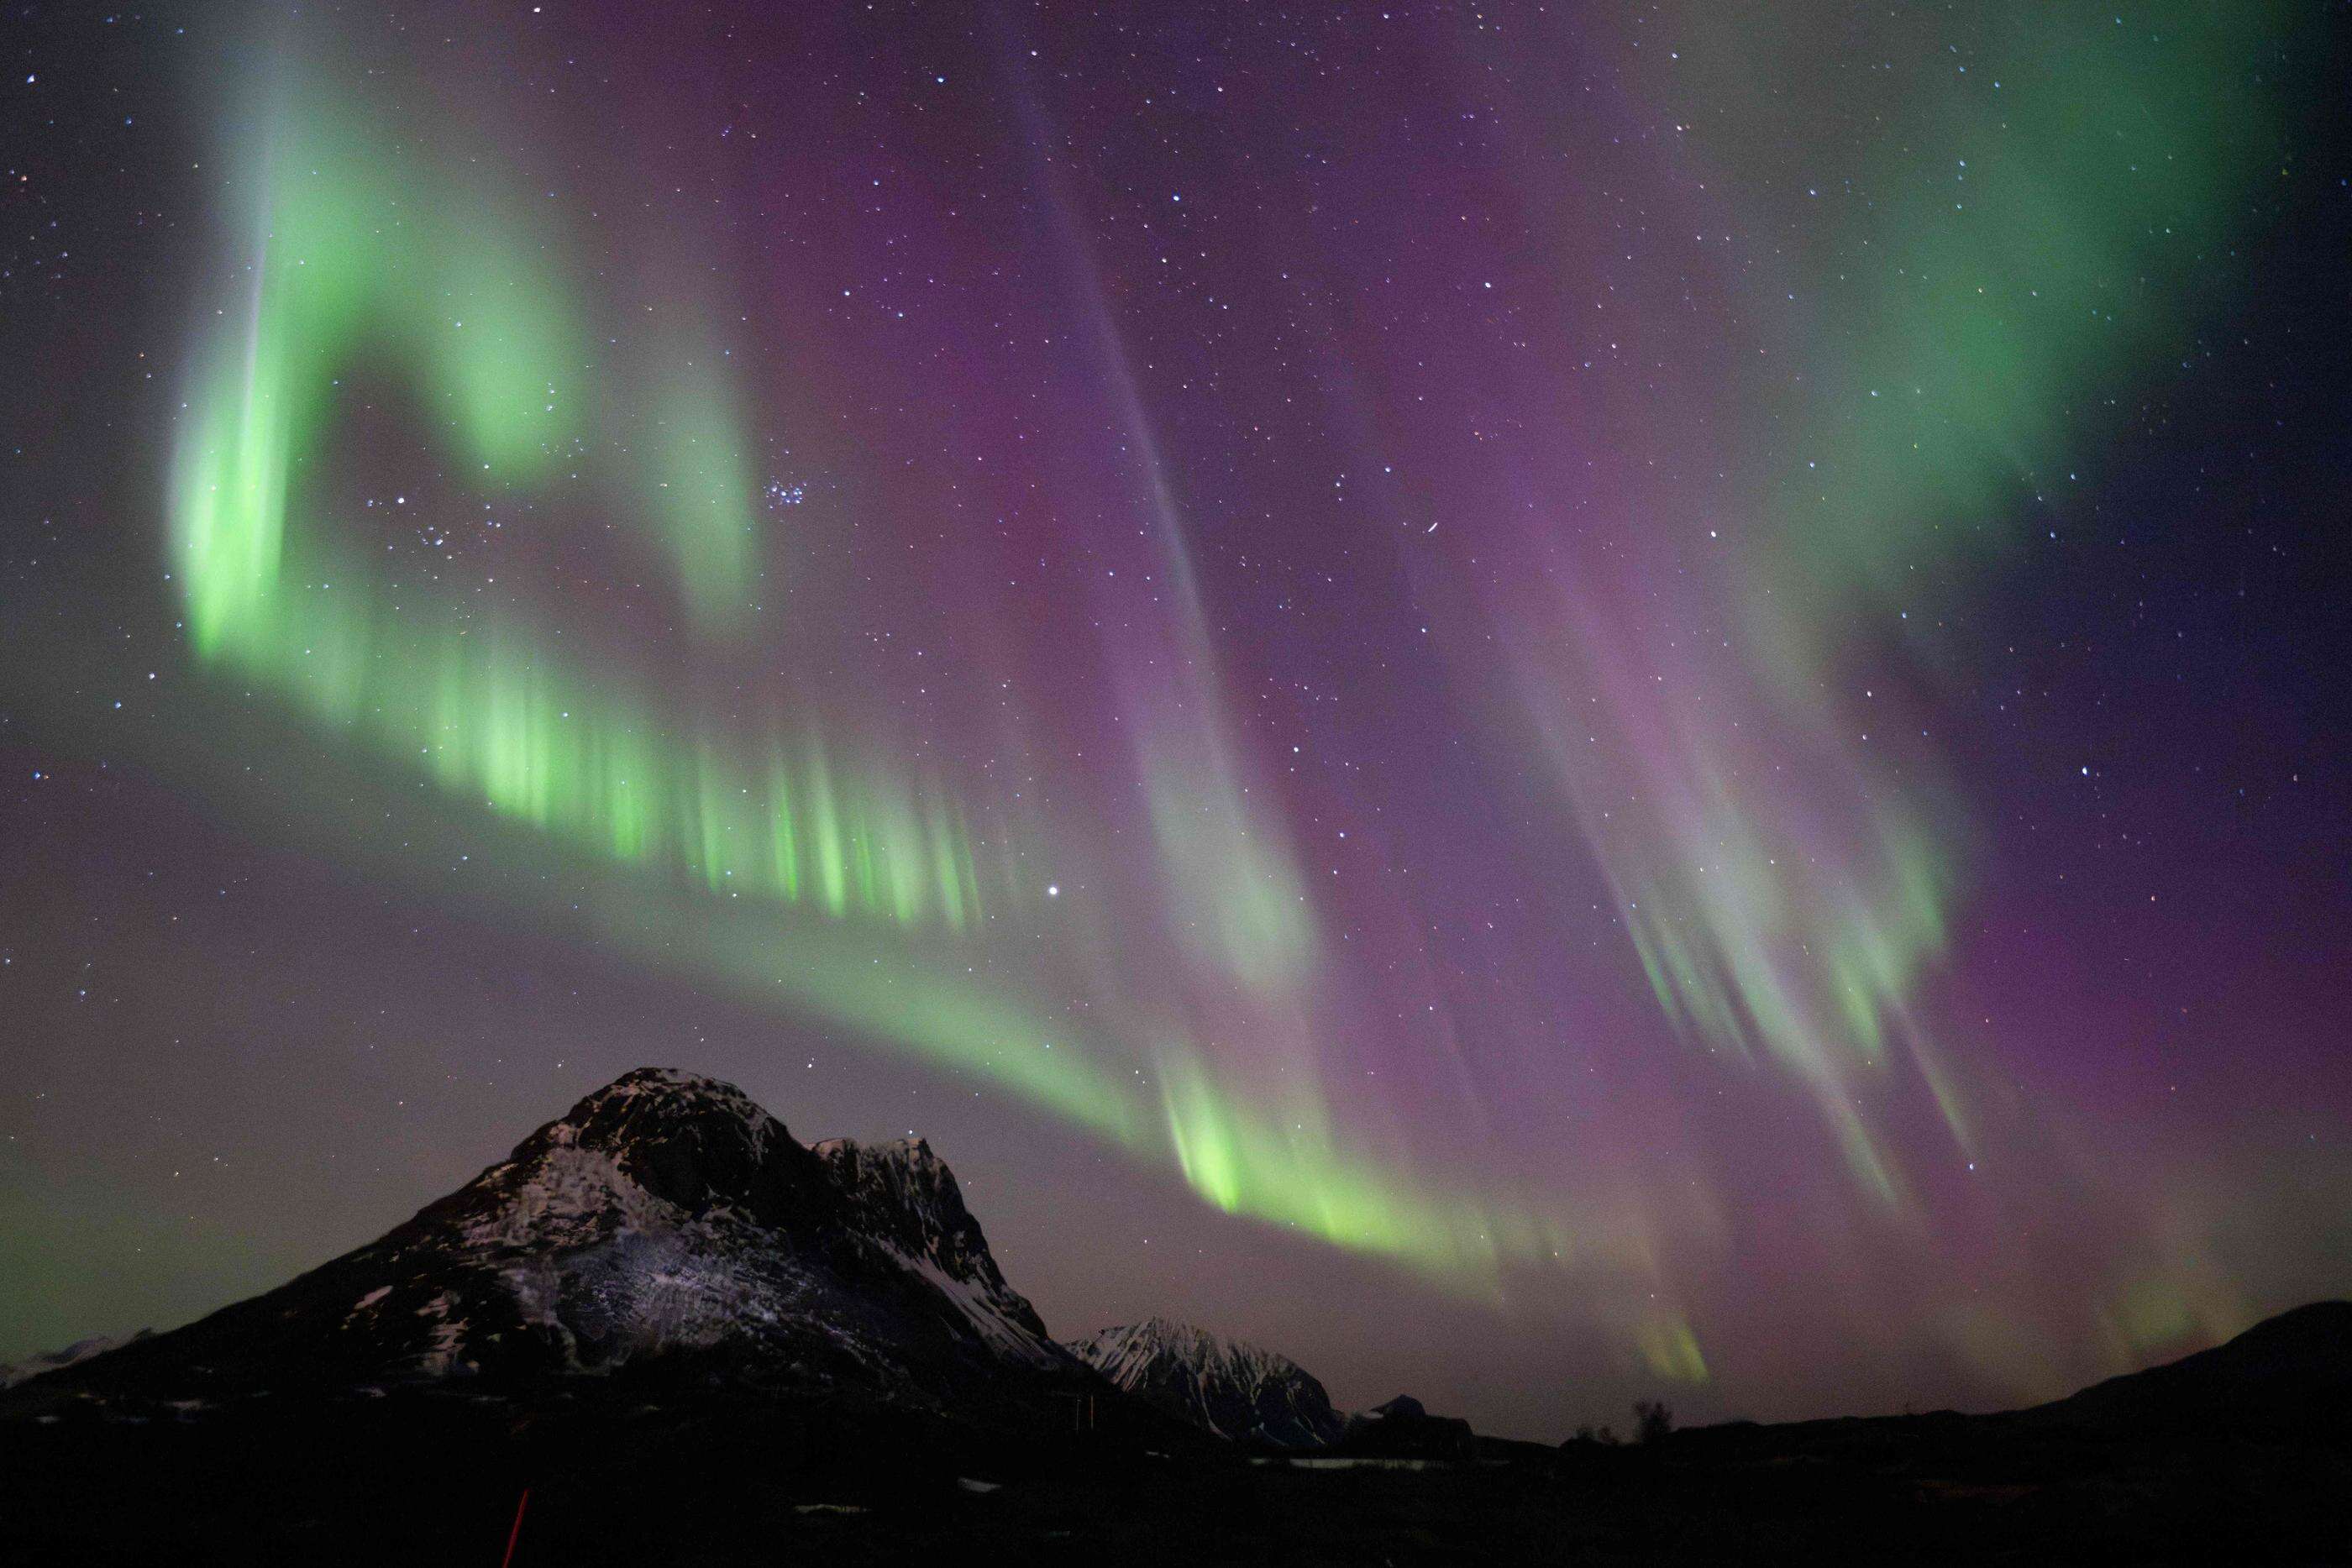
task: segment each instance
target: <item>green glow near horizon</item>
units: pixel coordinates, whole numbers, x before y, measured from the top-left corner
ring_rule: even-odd
[[[1711,1375],[1696,1337],[1686,1322],[1679,1316],[1665,1316],[1644,1321],[1635,1332],[1635,1343],[1644,1366],[1654,1375],[1678,1382],[1695,1385],[1706,1383]]]
[[[1160,1088],[1167,1134],[1186,1180],[1213,1207],[1304,1230],[1346,1249],[1398,1256],[1459,1291],[1491,1292],[1500,1266],[1511,1260],[1564,1257],[1571,1248],[1565,1231],[1528,1213],[1430,1196],[1410,1189],[1375,1164],[1340,1150],[1319,1122],[1319,1106],[1303,1103],[1290,1111],[1246,1108],[1234,1097],[1219,1092],[1189,1051],[1171,1048],[1160,1054]]]

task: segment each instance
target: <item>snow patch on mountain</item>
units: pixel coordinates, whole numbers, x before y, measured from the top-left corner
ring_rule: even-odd
[[[1319,1381],[1285,1355],[1156,1316],[1139,1324],[1109,1328],[1069,1343],[1067,1349],[1121,1389],[1138,1395],[1200,1427],[1226,1437],[1292,1448],[1322,1447],[1338,1439],[1343,1426]]]
[[[921,1139],[904,1139],[871,1145],[839,1137],[812,1146],[852,1207],[856,1232],[938,1291],[996,1354],[1036,1367],[1067,1365],[1067,1354],[1051,1341],[1033,1307],[1006,1283],[950,1170]]]

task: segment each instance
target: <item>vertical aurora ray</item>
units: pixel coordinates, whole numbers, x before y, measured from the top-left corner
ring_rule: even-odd
[[[729,385],[712,367],[722,356],[707,342],[689,350],[672,349],[653,402],[657,433],[646,504],[662,523],[663,536],[696,625],[717,634],[743,629],[758,569],[758,528],[743,421]]]
[[[1213,1207],[1309,1231],[1336,1245],[1399,1256],[1459,1290],[1489,1291],[1501,1251],[1493,1236],[1509,1205],[1431,1204],[1331,1137],[1313,1012],[1323,958],[1313,904],[1279,810],[1249,782],[1186,534],[1187,522],[1127,350],[1084,245],[1076,241],[1066,193],[1056,189],[1053,210],[1074,256],[1100,365],[1137,470],[1125,477],[1141,499],[1150,592],[1145,604],[1108,604],[1103,624],[1118,627],[1106,650],[1132,739],[1168,937],[1192,958],[1171,1005],[1186,1022],[1180,1030],[1141,1022],[1129,1027],[1158,1043],[1152,1056],[1168,1143],[1186,1183]],[[1203,1042],[1221,1038],[1248,1040],[1247,1056],[1221,1053],[1213,1078]],[[1542,1228],[1522,1217],[1508,1228],[1528,1238]]]
[[[2275,7],[2163,6],[2131,16],[2008,5],[1976,7],[1960,18],[1841,11],[1861,37],[1694,4],[1663,16],[1676,49],[1644,64],[1642,86],[1678,133],[1661,187],[1714,191],[1761,242],[1735,267],[1694,267],[1726,340],[1687,350],[1722,372],[1690,388],[1689,431],[1722,456],[1714,476],[1685,451],[1683,476],[1632,476],[1622,502],[1637,518],[1632,556],[1590,562],[1570,589],[1538,572],[1500,596],[1523,700],[1663,1015],[1706,1051],[1771,1065],[1810,1088],[1860,1185],[1893,1204],[1908,1187],[1873,1110],[1908,1079],[1922,1083],[1963,1149],[1973,1142],[1966,1079],[1916,1023],[1919,988],[1946,953],[1976,830],[1925,716],[1947,664],[1964,581],[2008,567],[2047,493],[2071,483],[2061,455],[2102,434],[2116,391],[2183,341],[2268,152],[2273,92],[2260,47],[2279,19]]]

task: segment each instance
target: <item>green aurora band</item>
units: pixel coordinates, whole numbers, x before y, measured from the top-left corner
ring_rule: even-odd
[[[1133,1007],[1090,1040],[1045,1024],[971,962],[990,918],[1024,900],[1004,831],[982,831],[937,777],[910,783],[881,761],[848,762],[811,720],[754,732],[712,722],[681,742],[673,711],[632,680],[588,673],[524,617],[474,613],[391,585],[357,553],[307,526],[326,504],[304,487],[331,450],[343,375],[370,356],[387,358],[421,391],[448,447],[490,484],[542,486],[576,472],[595,445],[593,360],[582,309],[548,274],[551,239],[509,216],[522,205],[315,93],[287,99],[247,162],[245,288],[205,331],[170,476],[168,555],[195,656],[504,824],[508,857],[528,863],[518,832],[622,877],[595,891],[588,916],[599,940],[766,1007],[783,1004],[992,1083],[1150,1162],[1171,1163],[1209,1205],[1404,1263],[1451,1291],[1493,1292],[1505,1264],[1562,1256],[1564,1228],[1502,1206],[1428,1194],[1400,1170],[1342,1145],[1311,1092],[1273,1115],[1224,1092],[1182,1030]],[[697,633],[721,638],[741,630],[761,554],[738,392],[709,368],[724,358],[701,335],[631,382],[652,392],[624,444],[647,464],[630,493],[655,520]],[[1296,870],[1250,853],[1228,766],[1202,780],[1173,764],[1151,768],[1150,814],[1176,866],[1180,920],[1215,919],[1206,947],[1256,985],[1292,981],[1306,960]],[[1126,1040],[1154,1040],[1159,1085],[1109,1070]]]
[[[530,256],[545,247],[500,225],[498,202],[463,191],[416,192],[383,172],[394,162],[324,116],[288,116],[301,131],[282,132],[260,159],[251,289],[241,334],[226,327],[205,352],[173,472],[171,549],[196,653],[266,685],[311,715],[420,766],[442,787],[616,862],[676,870],[714,891],[809,905],[834,916],[964,927],[1005,891],[975,857],[972,830],[936,781],[901,788],[889,768],[845,767],[813,725],[746,744],[730,736],[680,748],[664,736],[647,695],[579,671],[530,626],[391,602],[388,591],[360,559],[288,526],[295,480],[319,455],[336,410],[338,374],[365,348],[396,350],[446,415],[447,437],[478,469],[509,484],[546,480],[586,444],[574,408],[583,402],[583,332]],[[664,538],[678,560],[698,623],[713,624],[750,581],[755,524],[728,390],[683,360],[661,376],[646,443],[657,455],[648,490],[666,497]]]

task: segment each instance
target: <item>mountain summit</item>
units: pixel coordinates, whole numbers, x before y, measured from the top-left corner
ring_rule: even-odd
[[[1297,1364],[1280,1354],[1158,1316],[1139,1324],[1108,1328],[1069,1343],[1068,1350],[1119,1387],[1199,1427],[1225,1437],[1291,1448],[1325,1447],[1339,1437],[1343,1427],[1321,1384]]]
[[[838,1139],[808,1149],[733,1084],[650,1067],[623,1075],[530,1135],[503,1160],[378,1239],[259,1297],[38,1380],[42,1384],[207,1400],[264,1388],[351,1386],[467,1378],[493,1386],[649,1365],[701,1367],[730,1381],[780,1391],[848,1388],[937,1409],[1042,1374],[1084,1376],[999,1270],[946,1165],[920,1142],[864,1145]]]

